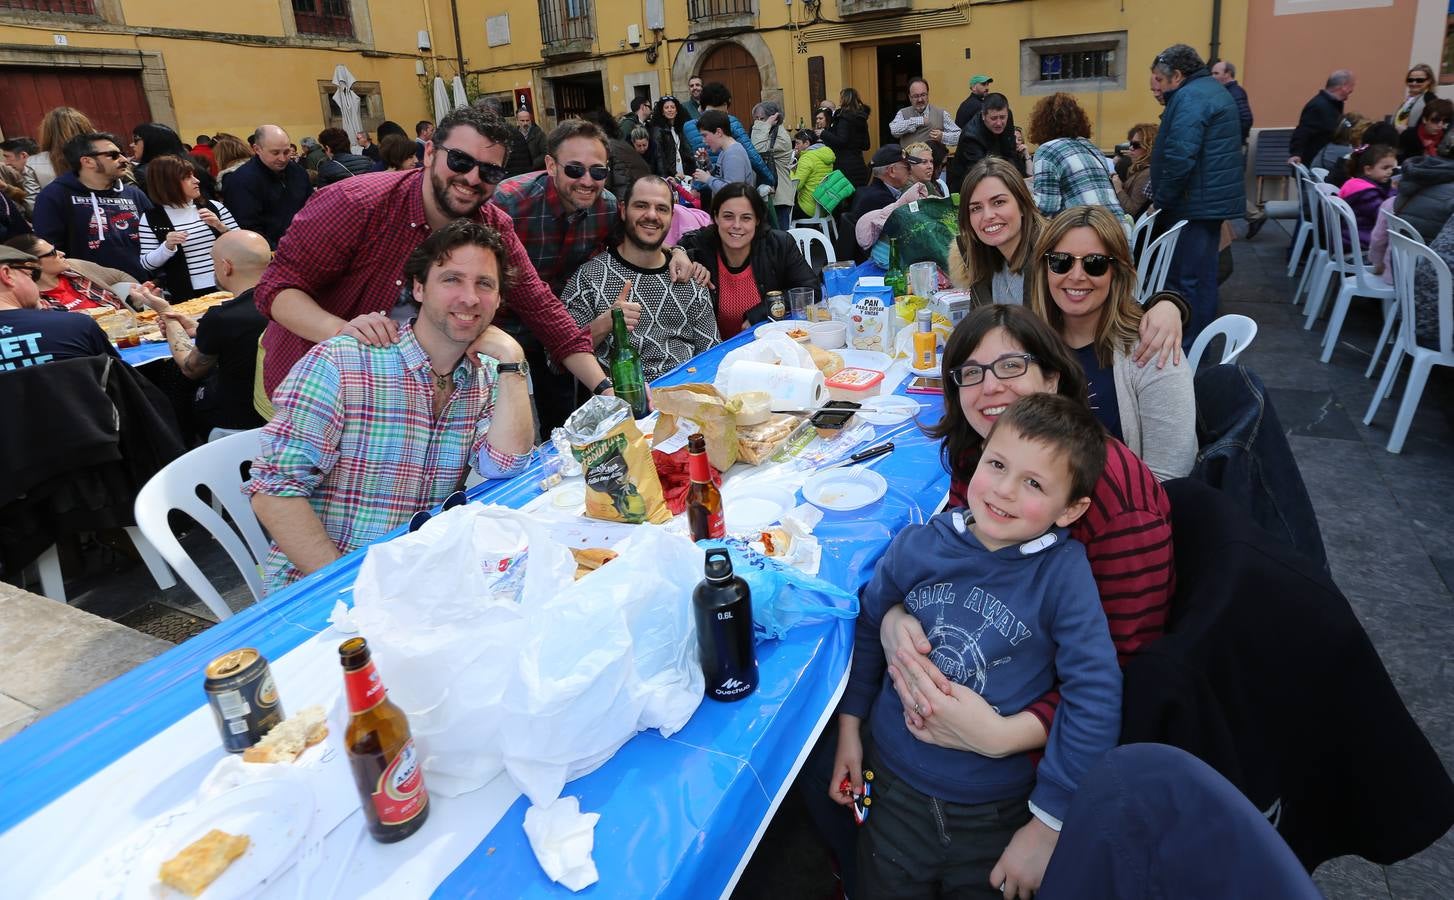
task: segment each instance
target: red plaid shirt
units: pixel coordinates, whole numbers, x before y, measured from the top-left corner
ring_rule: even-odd
[[[609,191],[603,191],[591,209],[568,211],[562,201],[549,174],[542,172],[514,177],[503,182],[498,186],[491,203],[499,207],[510,217],[516,233],[540,276],[558,296],[569,278],[583,263],[607,248],[607,240],[617,215],[617,201]]]
[[[399,173],[377,173],[350,178],[315,193],[291,223],[254,294],[259,311],[270,320],[272,304],[280,291],[295,287],[312,297],[323,309],[348,321],[365,313],[390,311],[406,287],[403,270],[406,257],[431,234],[423,204],[423,169]],[[593,352],[589,336],[574,322],[550,288],[539,278],[506,213],[487,202],[474,218],[498,230],[503,240],[514,281],[501,307],[514,310],[557,362],[572,354]],[[271,320],[262,336],[265,390],[271,395],[293,366],[314,345]]]

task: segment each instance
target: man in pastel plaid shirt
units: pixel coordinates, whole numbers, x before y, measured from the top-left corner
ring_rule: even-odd
[[[397,342],[373,347],[347,334],[317,344],[294,368],[276,393],[276,417],[263,429],[261,452],[243,489],[275,542],[263,567],[268,590],[276,590],[375,540],[461,488],[471,463],[484,478],[508,478],[528,463],[533,429],[523,353],[516,341],[491,321],[509,284],[506,250],[496,230],[462,218],[433,233],[410,256],[404,268],[421,311],[414,321],[399,327]],[[470,365],[466,351],[482,353],[479,366]]]

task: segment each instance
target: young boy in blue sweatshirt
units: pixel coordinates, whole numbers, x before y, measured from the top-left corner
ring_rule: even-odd
[[[1017,400],[994,424],[967,490],[968,510],[947,511],[898,533],[862,594],[849,683],[839,708],[839,739],[830,796],[846,806],[863,790],[863,769],[873,771],[870,811],[857,844],[860,888],[863,897],[1001,896],[990,874],[1014,834],[1033,815],[1058,832],[1081,775],[1116,743],[1120,724],[1121,682],[1117,658],[1083,545],[1069,538],[1066,528],[1084,513],[1105,464],[1103,429],[1082,405],[1054,394],[1037,394]],[[1038,770],[1028,753],[992,758],[922,742],[910,732],[900,698],[887,677],[878,630],[885,610],[900,602],[920,621],[933,648],[931,658],[946,676],[972,689],[1004,716],[1028,706],[1059,682],[1061,701]],[[868,717],[870,737],[866,747],[860,728]]]

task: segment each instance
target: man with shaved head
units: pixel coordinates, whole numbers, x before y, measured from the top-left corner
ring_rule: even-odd
[[[252,293],[273,255],[266,239],[254,231],[235,229],[220,235],[213,245],[212,254],[217,285],[235,296],[210,310],[198,321],[175,311],[159,294],[138,287],[133,290],[148,306],[158,312],[175,362],[188,378],[203,382],[196,399],[196,418],[210,440],[235,431],[259,427],[266,423],[254,408],[253,395],[258,343],[267,321],[256,308]]]
[[[293,218],[306,202],[312,190],[306,170],[291,159],[289,134],[278,126],[265,123],[256,130],[252,144],[255,157],[225,178],[224,200],[240,227],[261,234],[274,249]]]

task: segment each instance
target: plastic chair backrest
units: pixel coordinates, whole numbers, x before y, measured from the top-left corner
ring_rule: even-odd
[[[135,505],[136,521],[142,532],[172,568],[220,620],[231,615],[231,610],[179,543],[168,523],[168,515],[173,509],[183,512],[204,528],[221,544],[244,578],[255,600],[262,596],[263,588],[259,567],[270,547],[248,499],[241,494],[243,465],[252,461],[259,453],[260,428],[228,436],[196,448],[163,468],[140,490]],[[214,500],[221,503],[233,523],[229,524],[196,491],[205,486]]]
[[[1384,216],[1389,234],[1401,234],[1420,243],[1425,243],[1420,232],[1408,221],[1386,209],[1379,211]]]
[[[1436,276],[1437,292],[1436,303],[1438,315],[1438,347],[1432,349],[1443,355],[1454,353],[1454,279],[1445,260],[1421,242],[1392,232],[1389,236],[1390,246],[1390,263],[1392,268],[1395,294],[1401,309],[1399,326],[1404,347],[1411,349],[1421,346],[1417,339],[1416,292],[1415,275],[1417,264],[1423,263],[1431,267]]]
[[[791,228],[788,232],[793,238],[805,260],[812,266],[813,262],[812,248],[815,243],[824,251],[828,263],[836,263],[836,256],[832,244],[823,232],[813,228]]]
[[[1329,170],[1319,167],[1313,167],[1309,169],[1310,176],[1318,182],[1326,182],[1326,177],[1329,173]]]
[[[1328,235],[1325,225],[1325,221],[1327,217],[1323,200],[1328,197],[1335,196],[1337,192],[1337,187],[1322,182],[1310,181],[1314,201],[1310,210],[1313,227],[1313,237],[1316,249],[1326,253],[1328,249]]]
[[[1130,243],[1133,259],[1140,260],[1145,250],[1144,245],[1152,232],[1156,218],[1160,215],[1160,209],[1154,209],[1145,213],[1135,222],[1131,236]]]
[[[1365,262],[1359,236],[1356,216],[1347,202],[1335,196],[1327,196],[1324,201],[1327,211],[1327,236],[1329,241],[1330,255],[1335,270],[1345,275],[1355,276],[1361,281],[1373,282],[1372,268]],[[1380,285],[1385,292],[1386,285]]]
[[[1187,220],[1181,220],[1151,242],[1142,256],[1137,268],[1137,292],[1136,299],[1143,304],[1156,292],[1164,287],[1170,265],[1181,231],[1187,224]]]
[[[1225,336],[1226,340],[1220,364],[1231,364],[1250,345],[1258,330],[1256,322],[1247,316],[1236,314],[1227,314],[1216,319],[1199,334],[1188,355],[1187,363],[1194,374],[1197,370],[1200,359],[1212,339],[1219,335]]]

